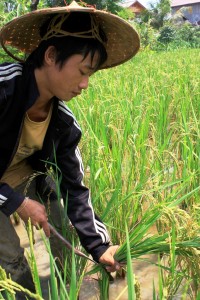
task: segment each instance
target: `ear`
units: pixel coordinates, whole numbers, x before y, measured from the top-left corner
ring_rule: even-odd
[[[56,49],[54,46],[49,46],[45,52],[44,57],[44,62],[48,65],[50,66],[51,65],[55,63],[57,54]]]

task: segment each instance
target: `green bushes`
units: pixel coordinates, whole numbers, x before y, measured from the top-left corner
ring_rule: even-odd
[[[169,22],[162,27],[158,30],[153,29],[149,23],[135,24],[138,30],[141,38],[141,47],[144,49],[149,49],[157,51],[162,50],[176,49],[187,48],[200,48],[200,26],[194,26],[188,22],[181,24],[173,24]]]
[[[187,48],[185,47],[192,48],[196,48],[200,47],[200,30],[199,26],[194,26],[187,22],[187,23],[182,24],[181,26],[173,25],[166,25],[160,30],[159,35],[157,40],[161,43],[167,45],[171,46],[172,49],[174,45],[174,47],[177,48]]]
[[[157,40],[161,43],[166,44],[170,43],[171,42],[175,39],[176,33],[176,29],[171,26],[165,25],[167,26],[163,26],[162,29],[161,29]]]

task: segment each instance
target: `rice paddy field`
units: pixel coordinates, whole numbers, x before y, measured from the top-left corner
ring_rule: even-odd
[[[151,255],[157,255],[158,259],[156,264],[159,280],[157,286],[152,282],[152,299],[200,299],[200,215],[200,128],[199,124],[200,110],[200,49],[181,49],[169,52],[141,52],[129,62],[109,70],[101,70],[91,77],[89,88],[82,96],[72,100],[69,104],[83,130],[83,136],[80,146],[85,167],[85,184],[90,187],[93,205],[96,211],[102,218],[110,232],[113,244],[120,245],[115,258],[122,263],[123,268],[117,276],[125,279],[127,283],[125,288],[128,300],[141,299],[140,292],[143,288],[134,273],[134,268],[132,263],[136,260],[141,260],[151,263]],[[50,253],[51,276],[50,291],[50,299],[68,299],[73,300],[78,299],[79,290],[84,276],[87,272],[85,259],[67,253],[66,265],[64,267],[66,278],[70,278],[70,284],[66,285],[60,277],[56,279],[55,274],[59,273]],[[90,270],[88,274],[98,274],[101,300],[109,300],[109,283],[111,279],[103,266],[97,265]],[[34,299],[42,299],[42,294],[34,260],[34,250],[30,256],[38,292]],[[79,246],[77,238],[75,234],[69,237],[74,242],[75,246]],[[7,294],[8,299],[14,299],[11,292],[16,289],[13,287]],[[115,299],[123,299],[123,290],[121,295],[117,295]],[[1,282],[7,282],[5,277],[1,276]]]
[[[182,279],[187,281],[189,287],[192,279],[197,293],[199,289],[200,274],[199,269],[199,245],[194,251],[197,258],[179,257],[175,255],[178,250],[177,243],[199,237],[200,221],[199,217],[200,199],[199,187],[200,171],[200,129],[199,125],[200,109],[200,51],[196,50],[181,50],[170,52],[141,52],[131,61],[112,69],[99,72],[91,80],[90,87],[82,98],[78,98],[72,103],[72,108],[83,129],[84,138],[81,147],[87,173],[87,184],[91,189],[95,209],[100,214],[110,230],[113,243],[121,245],[125,243],[120,252],[127,253],[127,244],[126,225],[130,238],[131,258],[135,259],[149,251],[153,253],[157,252],[156,245],[164,247],[160,253],[169,253],[170,261],[168,274],[161,278],[162,284],[160,299],[170,299],[175,290],[171,285],[179,285]],[[166,235],[164,240],[146,240],[152,225],[155,225],[160,236]],[[164,241],[171,245],[170,250],[165,248]],[[196,299],[196,293],[191,293],[192,299]],[[119,261],[126,258],[118,254]],[[181,269],[182,274],[174,272]],[[179,250],[183,250],[182,245]]]

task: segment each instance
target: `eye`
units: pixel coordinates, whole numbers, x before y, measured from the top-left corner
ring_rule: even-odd
[[[81,75],[84,76],[87,74],[81,70],[79,70]]]
[[[79,71],[82,77],[83,76],[88,76],[88,77],[92,76],[95,72],[94,70],[84,71],[81,69],[79,69]]]

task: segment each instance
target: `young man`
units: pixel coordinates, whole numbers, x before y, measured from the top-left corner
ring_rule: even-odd
[[[64,203],[67,208],[67,215],[76,229],[83,247],[92,255],[95,260],[107,265],[108,271],[115,271],[120,267],[114,258],[116,247],[111,245],[108,233],[104,225],[94,212],[91,203],[89,190],[83,185],[83,166],[78,146],[81,136],[81,130],[74,116],[64,103],[81,94],[82,90],[87,89],[90,76],[99,69],[115,66],[131,58],[139,50],[139,39],[137,34],[131,26],[116,16],[90,8],[83,8],[74,3],[66,8],[57,8],[41,10],[25,15],[12,21],[3,27],[0,33],[1,42],[4,49],[12,56],[5,45],[11,45],[27,53],[31,53],[24,63],[7,63],[0,65],[0,185],[0,265],[9,273],[15,281],[32,290],[34,289],[29,268],[24,256],[24,252],[20,245],[19,240],[11,223],[9,217],[13,212],[17,211],[21,219],[25,222],[30,218],[33,225],[42,227],[47,237],[51,237],[48,222],[48,217],[57,228],[61,228],[63,222],[67,222],[64,210],[60,210],[59,201],[48,174],[47,169],[51,168],[58,172],[61,179],[60,189]],[[58,252],[59,246],[52,241],[52,248],[54,253]],[[39,196],[44,201],[44,206],[39,201]]]

